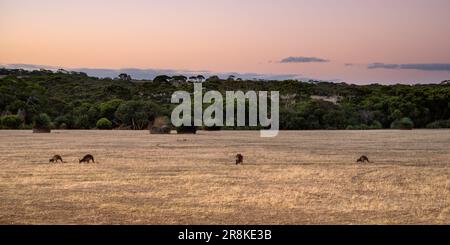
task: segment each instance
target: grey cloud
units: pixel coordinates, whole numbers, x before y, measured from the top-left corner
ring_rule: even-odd
[[[313,57],[288,57],[281,60],[280,63],[319,63],[328,62],[330,61],[325,59]]]
[[[425,64],[427,63],[419,64],[392,64],[378,63],[368,64],[368,69],[382,69],[407,70],[411,70],[432,71],[446,71],[450,72],[450,64],[440,63],[433,63]]]
[[[396,64],[391,64],[377,63],[373,63],[368,65],[368,69],[399,69],[400,67],[400,65]]]

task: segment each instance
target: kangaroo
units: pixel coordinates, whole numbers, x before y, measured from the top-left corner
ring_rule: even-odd
[[[93,163],[95,163],[94,158],[91,154],[88,154],[86,155],[81,159],[79,161],[80,165],[82,163],[90,163],[91,159]]]
[[[50,160],[49,158],[49,162],[52,163],[57,163],[59,160],[61,163],[65,163],[64,162],[61,156],[59,155],[54,155]]]
[[[235,158],[236,158],[236,165],[243,164],[244,156],[241,154],[237,154]]]
[[[367,156],[364,155],[362,156],[358,159],[357,160],[358,163],[362,163],[369,162],[370,164],[370,162]]]

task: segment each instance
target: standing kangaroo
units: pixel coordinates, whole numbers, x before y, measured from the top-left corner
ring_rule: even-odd
[[[242,154],[237,154],[236,157],[236,165],[240,164],[244,164],[243,163],[244,158]]]
[[[89,155],[85,155],[82,159],[79,160],[80,165],[82,163],[90,163],[91,160],[94,164],[95,163],[94,158],[91,154],[87,154]]]
[[[54,155],[50,160],[49,158],[49,162],[52,163],[57,163],[59,160],[61,163],[65,163],[64,162],[61,156],[59,155]]]
[[[370,162],[367,156],[364,155],[362,156],[358,159],[357,160],[358,163],[363,163],[367,162],[370,163]]]

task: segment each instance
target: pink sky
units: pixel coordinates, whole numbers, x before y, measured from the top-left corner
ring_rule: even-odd
[[[352,83],[385,82],[438,82],[450,78],[450,0],[214,0],[130,0],[126,1],[110,0],[85,0],[71,1],[41,0],[0,0],[0,64],[32,64],[80,68],[142,68],[186,70],[206,70],[220,73],[229,72],[271,74],[296,74],[300,77],[308,77],[326,80],[339,80]],[[298,62],[303,57],[315,57],[329,62],[304,62],[283,63],[279,61],[294,56]],[[398,66],[387,70],[385,65],[378,69],[367,69],[368,65],[376,62]],[[409,64],[416,65],[407,69]],[[345,66],[349,62],[353,66]]]

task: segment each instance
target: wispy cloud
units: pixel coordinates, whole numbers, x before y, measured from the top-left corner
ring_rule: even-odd
[[[404,70],[411,70],[432,71],[449,71],[450,73],[450,62],[449,64],[443,63],[415,64],[393,64],[377,63],[373,63],[368,65],[368,69],[383,69]]]
[[[292,57],[288,57],[281,60],[280,63],[321,63],[328,62],[330,61],[325,59],[313,57],[296,57],[290,56]]]

